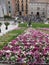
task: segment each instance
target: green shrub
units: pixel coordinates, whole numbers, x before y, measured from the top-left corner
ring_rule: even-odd
[[[3,23],[0,23],[0,27],[2,24]]]

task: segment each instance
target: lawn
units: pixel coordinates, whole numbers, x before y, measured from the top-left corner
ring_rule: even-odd
[[[5,46],[6,45],[14,39],[19,35],[23,33],[26,28],[19,28],[21,29],[11,31],[6,34],[2,36],[0,36],[0,49],[2,49],[4,45]]]
[[[49,28],[49,24],[39,23],[32,23],[32,27],[35,28]]]
[[[39,23],[33,23],[32,21],[32,27],[35,28],[49,28],[49,24]],[[28,23],[26,22],[22,23],[21,24],[20,22],[19,27],[28,27]]]

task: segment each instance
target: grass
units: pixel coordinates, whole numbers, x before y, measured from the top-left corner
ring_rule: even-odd
[[[34,22],[31,23],[33,28],[49,28],[49,24],[39,23],[32,23]],[[25,22],[24,23],[20,23],[19,26],[20,27],[28,27],[27,24],[29,23]]]
[[[39,23],[32,23],[32,27],[35,28],[49,28],[49,24]]]
[[[25,23],[19,23],[19,27],[27,27],[27,22],[23,22]]]
[[[11,41],[14,39],[19,35],[23,33],[26,28],[20,28],[22,29],[14,30],[9,32],[3,36],[0,37],[0,49],[1,49]]]

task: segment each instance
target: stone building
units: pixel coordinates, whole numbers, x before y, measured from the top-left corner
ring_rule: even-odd
[[[9,15],[13,16],[22,15],[23,16],[32,15],[36,16],[34,15],[40,15],[40,17],[42,17],[49,18],[49,0],[0,0],[4,3],[3,7],[1,4],[3,11],[4,9],[4,13],[6,13],[3,15]]]
[[[7,15],[11,16],[15,16],[15,0],[5,0],[6,7],[7,13]]]
[[[17,16],[18,14],[21,15],[25,15],[23,16],[27,15],[31,15],[31,14],[35,15],[39,14],[41,16],[39,17],[44,17],[49,18],[49,0],[14,0],[16,1],[16,5],[14,6],[16,6],[15,10],[17,11],[15,11]]]
[[[39,17],[44,17],[49,18],[49,1],[47,0],[30,0],[28,7],[28,14],[32,14],[32,12],[34,16],[35,15],[39,14],[41,16]]]
[[[5,0],[0,0],[0,17],[4,17],[2,16],[7,15],[6,4],[5,5]]]
[[[1,5],[0,12],[2,9],[3,16],[6,15],[11,16],[15,16],[15,0],[0,0],[0,7]],[[1,16],[0,15],[0,17],[1,17]]]
[[[16,9],[15,7],[16,11],[16,15],[19,14],[20,15],[24,15],[24,16],[28,14],[28,6],[29,0],[15,0],[16,2]]]

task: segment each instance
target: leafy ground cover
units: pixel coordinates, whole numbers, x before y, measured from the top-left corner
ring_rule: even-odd
[[[1,49],[6,45],[12,40],[14,39],[19,35],[23,33],[26,28],[19,28],[21,29],[16,29],[9,32],[2,36],[0,36],[0,49]]]
[[[20,35],[16,38],[11,41],[6,47],[5,45],[1,51],[0,49],[0,60],[5,61],[10,61],[16,63],[14,62],[19,62],[17,63],[22,62],[20,63],[24,62],[22,63],[28,63],[28,65],[33,65],[38,64],[36,65],[41,64],[39,65],[49,63],[49,34],[46,34],[38,30],[32,29],[33,28],[29,28],[25,31],[26,32]]]

